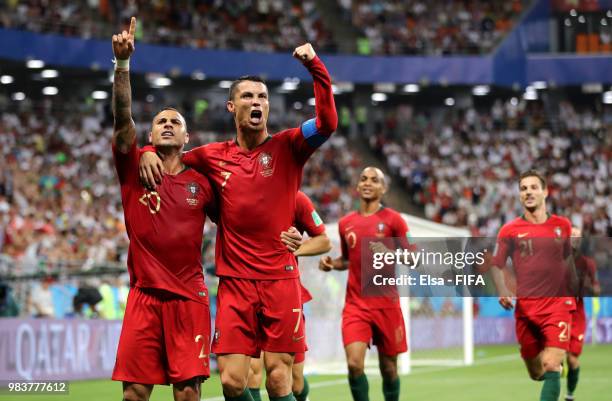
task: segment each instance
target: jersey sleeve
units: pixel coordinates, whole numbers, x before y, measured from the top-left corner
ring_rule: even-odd
[[[331,77],[322,61],[317,56],[306,65],[313,78],[316,117],[302,123],[300,127],[292,132],[292,143],[293,151],[297,159],[303,164],[317,148],[323,144],[337,128],[338,120],[333,94]]]
[[[392,228],[393,236],[397,238],[398,243],[396,244],[400,249],[404,249],[412,251],[416,250],[416,244],[414,244],[411,238],[409,228],[407,223],[402,216],[398,212],[394,218]]]
[[[218,207],[218,203],[216,195],[209,181],[206,177],[203,177],[202,184],[204,194],[206,200],[204,205],[204,209],[208,217],[217,225],[219,212]]]
[[[341,246],[341,251],[342,259],[347,260],[349,259],[349,255],[348,248],[344,234],[344,225],[341,220],[338,225],[340,242]]]
[[[207,147],[205,144],[204,146],[200,146],[190,150],[183,153],[183,157],[182,160],[184,164],[192,168],[202,174],[207,174],[209,171],[208,163],[209,159],[207,156]]]
[[[184,164],[202,174],[206,174],[208,171],[208,167],[207,163],[208,159],[206,156],[206,146],[200,146],[188,151],[183,152],[182,160]],[[155,146],[151,145],[147,145],[140,149],[140,154],[147,152],[156,152]]]
[[[298,231],[307,233],[310,238],[315,237],[324,233],[325,233],[325,226],[322,220],[318,214],[310,198],[301,192],[298,192],[296,196],[296,207],[295,224]]]
[[[573,255],[573,251],[571,243],[571,230],[572,228],[571,223],[568,218],[563,218],[564,228],[564,237],[563,250],[564,258],[568,259],[567,258],[572,256]]]
[[[496,266],[500,268],[504,268],[509,255],[512,253],[512,239],[509,234],[508,226],[503,226],[498,234],[495,247],[491,261],[491,266]]]
[[[136,144],[136,141],[134,141],[128,152],[124,153],[118,150],[114,144],[112,145],[112,149],[115,166],[118,175],[119,181],[122,186],[129,183],[131,184],[139,182],[139,178],[138,165],[140,157],[140,153]]]

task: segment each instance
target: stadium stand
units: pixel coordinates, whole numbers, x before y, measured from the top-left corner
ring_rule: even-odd
[[[131,16],[137,16],[141,22],[136,40],[150,43],[197,48],[234,49],[263,52],[293,50],[295,42],[315,41],[324,51],[333,52],[336,48],[330,33],[323,25],[313,1],[266,0],[254,1],[184,1],[180,2],[162,1],[135,1],[127,3],[124,8],[121,1],[101,1],[77,2],[62,0],[53,2],[53,7],[48,7],[45,1],[15,2],[3,2],[0,6],[0,27],[20,29],[43,33],[50,33],[83,38],[108,38],[119,28],[127,25]]]
[[[437,55],[460,54],[479,54],[489,52],[509,30],[528,2],[517,0],[500,2],[480,1],[442,1],[426,2],[418,0],[404,1],[390,1],[357,0],[350,2],[339,1],[343,8],[352,15],[351,22],[361,33],[358,45],[358,51],[363,54],[384,54],[388,55],[409,54]]]

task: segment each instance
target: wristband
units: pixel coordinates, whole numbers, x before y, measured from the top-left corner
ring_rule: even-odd
[[[115,70],[119,70],[117,69],[129,71],[129,58],[127,59],[116,59],[116,57],[113,61],[113,62],[115,65]]]

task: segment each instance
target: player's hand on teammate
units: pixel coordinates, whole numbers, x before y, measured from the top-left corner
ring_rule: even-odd
[[[513,297],[507,296],[501,296],[503,297],[499,297],[499,304],[506,310],[511,310],[514,306],[513,301]]]
[[[283,242],[289,251],[294,252],[302,245],[302,236],[296,228],[292,226],[286,231],[281,232],[280,238],[282,243]]]
[[[161,184],[162,178],[166,171],[161,160],[157,154],[153,152],[145,152],[140,156],[139,170],[140,178],[143,185],[149,189],[155,189],[157,184]]]
[[[307,62],[313,59],[316,55],[315,51],[310,43],[306,43],[306,44],[300,46],[294,49],[293,56],[294,57],[299,60],[303,63]]]
[[[134,39],[136,27],[136,18],[132,17],[130,23],[129,30],[116,35],[113,35],[112,40],[113,52],[117,60],[124,60],[128,59],[135,50],[135,46]]]
[[[319,268],[321,271],[328,272],[332,270],[333,270],[334,265],[333,264],[333,259],[329,256],[322,256],[319,262]]]

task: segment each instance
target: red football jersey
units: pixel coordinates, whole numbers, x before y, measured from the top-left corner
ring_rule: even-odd
[[[369,296],[365,299],[362,295],[362,267],[373,275],[378,273],[370,266],[361,266],[362,251],[366,254],[371,254],[370,249],[362,250],[362,239],[378,237],[390,249],[401,248],[410,250],[408,225],[398,212],[390,208],[382,207],[379,211],[366,217],[357,212],[353,212],[342,218],[339,222],[339,232],[341,241],[342,257],[349,262],[349,274],[346,295],[346,304],[352,304],[364,309],[379,309],[399,307],[399,297],[395,296],[383,296],[377,297]],[[400,244],[390,244],[388,239],[395,236],[400,239]]]
[[[313,77],[317,116],[298,127],[286,130],[272,136],[253,150],[245,150],[239,147],[235,140],[201,146],[185,153],[183,159],[184,163],[209,177],[218,197],[220,215],[215,254],[217,275],[222,276],[261,280],[294,278],[299,276],[296,259],[280,240],[280,233],[293,225],[295,215],[296,195],[301,183],[303,166],[312,153],[327,140],[336,127],[337,120],[330,77],[322,62],[316,57],[306,65]]]
[[[215,199],[212,189],[207,179],[192,169],[188,168],[177,175],[166,175],[161,185],[154,191],[148,191],[140,183],[138,166],[140,154],[135,143],[127,154],[120,153],[113,145],[114,160],[119,179],[127,233],[130,240],[127,262],[131,286],[162,289],[207,304],[208,300],[202,269],[201,252],[203,232],[207,209],[215,209]]]
[[[571,245],[570,241],[571,225],[568,219],[555,215],[550,215],[544,223],[538,224],[531,223],[520,217],[504,225],[499,232],[491,264],[503,268],[506,264],[507,258],[511,256],[516,274],[517,298],[516,315],[525,315],[546,314],[561,310],[575,310],[575,298],[566,296],[554,296],[554,294],[568,295],[568,281],[569,275],[566,260],[571,254]]]
[[[325,233],[325,225],[316,211],[309,197],[299,190],[296,196],[295,228],[302,234],[305,232],[312,238]],[[301,284],[302,292],[302,303],[306,303],[312,300],[312,296],[308,290]]]

